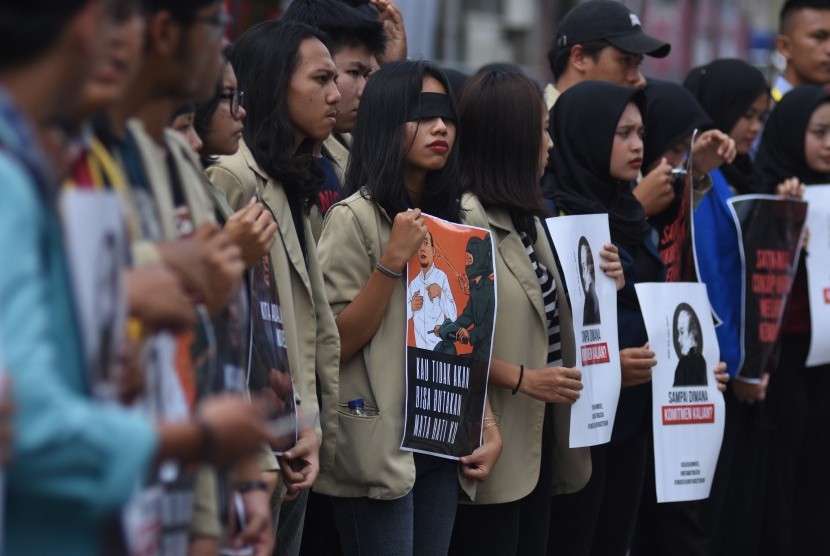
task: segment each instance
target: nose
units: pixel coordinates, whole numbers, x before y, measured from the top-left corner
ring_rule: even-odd
[[[644,145],[642,138],[638,135],[634,135],[636,136],[632,140],[632,151],[636,153],[640,153],[643,151]]]
[[[329,96],[328,94],[327,100],[328,104],[333,105],[338,103],[341,99],[341,94],[338,87],[333,80],[330,85]]]
[[[543,137],[545,144],[545,151],[550,151],[553,147],[554,145],[551,137],[548,131],[544,131],[544,137]]]
[[[646,80],[644,76],[638,66],[632,73],[629,80],[630,86],[637,88],[644,88],[646,85]]]
[[[240,105],[238,109],[237,110],[237,114],[235,119],[238,121],[241,121],[246,117],[247,113],[244,107]]]
[[[448,133],[448,129],[445,120],[441,117],[436,117],[433,122],[432,131],[434,133],[442,135],[446,135]]]

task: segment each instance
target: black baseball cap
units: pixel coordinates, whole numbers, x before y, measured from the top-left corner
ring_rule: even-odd
[[[670,44],[644,33],[638,16],[621,3],[613,0],[591,0],[576,6],[567,13],[558,26],[555,43],[558,50],[590,41],[603,40],[625,52],[648,55],[657,58],[662,58],[668,55],[671,48]]]

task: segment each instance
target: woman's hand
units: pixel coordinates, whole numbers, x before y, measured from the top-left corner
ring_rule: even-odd
[[[717,387],[720,392],[725,392],[727,387],[726,385],[730,378],[729,374],[726,372],[727,366],[725,362],[719,362],[715,367],[713,371],[717,382]]]
[[[499,429],[495,420],[489,422],[486,417],[483,433],[484,442],[472,454],[460,458],[462,473],[469,479],[478,482],[484,482],[488,477],[495,465],[502,451],[503,445]]]
[[[632,191],[634,195],[644,208],[647,217],[651,217],[655,215],[659,214],[669,206],[675,198],[674,181],[671,175],[672,170],[672,166],[668,164],[667,159],[662,157],[660,164],[642,178]]]
[[[764,373],[759,383],[752,383],[737,379],[731,382],[731,388],[738,401],[751,405],[764,400],[766,396],[766,392],[769,380],[769,373]]]
[[[621,290],[625,284],[625,278],[620,260],[618,248],[612,244],[606,243],[600,253],[600,257],[607,262],[600,262],[600,267],[607,276],[614,279],[617,291]]]
[[[806,186],[796,177],[792,177],[783,181],[777,185],[777,195],[783,199],[792,198],[803,198],[806,191]]]
[[[734,140],[726,134],[716,129],[712,129],[699,134],[692,148],[693,173],[695,177],[703,176],[725,163],[731,163],[734,159],[737,153],[736,145]]]
[[[655,358],[655,353],[649,349],[649,344],[647,343],[641,348],[627,348],[620,350],[620,355],[622,378],[622,387],[629,387],[650,382],[652,373],[651,369],[657,364]]]
[[[402,272],[408,262],[417,252],[427,234],[427,229],[420,210],[416,208],[410,211],[400,213],[395,217],[387,247],[380,261],[383,266],[395,272]]]
[[[540,401],[567,404],[572,404],[579,399],[583,385],[581,381],[581,370],[557,366],[538,369],[525,369],[519,391]]]

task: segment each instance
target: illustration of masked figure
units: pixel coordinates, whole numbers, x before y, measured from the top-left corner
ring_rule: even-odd
[[[472,237],[468,240],[466,251],[466,273],[469,284],[469,300],[462,314],[453,322],[448,319],[441,325],[435,327],[435,333],[443,340],[436,346],[434,351],[447,354],[457,354],[454,342],[470,343],[472,347],[471,358],[484,361],[489,360],[492,337],[492,330],[495,314],[495,290],[492,275],[493,271],[491,244],[489,240]]]
[[[707,386],[706,364],[702,352],[702,338],[701,327],[697,316],[691,306],[682,302],[676,309],[674,317],[674,346],[679,359],[675,372],[673,387],[692,386]]]

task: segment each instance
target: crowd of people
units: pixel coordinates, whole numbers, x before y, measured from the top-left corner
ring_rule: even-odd
[[[548,57],[554,82],[543,87],[515,66],[494,63],[470,76],[408,57],[403,18],[392,0],[293,0],[279,20],[260,22],[230,44],[225,35],[230,23],[224,0],[5,0],[0,7],[0,447],[6,488],[1,552],[7,555],[440,555],[801,554],[823,545],[830,453],[820,414],[829,370],[805,367],[811,333],[805,274],[806,236],[782,325],[776,370],[753,382],[738,377],[740,316],[717,327],[722,362],[710,370],[726,400],[725,434],[709,499],[657,504],[651,423],[651,369],[657,364],[633,285],[666,281],[666,268],[655,246],[655,226],[679,202],[674,173],[691,154],[695,210],[710,223],[696,232],[696,245],[721,262],[698,269],[718,315],[739,315],[742,300],[717,284],[740,272],[739,247],[723,229],[731,196],[753,193],[802,198],[806,187],[830,180],[830,0],[787,0],[782,9],[777,47],[788,63],[771,88],[761,71],[741,59],[719,59],[691,70],[682,84],[645,78],[639,68],[644,56],[669,57],[671,45],[644,32],[637,15],[615,0],[581,2],[559,21]],[[401,449],[405,400],[404,346],[409,315],[424,308],[424,295],[407,296],[406,265],[420,251],[435,251],[423,214],[490,230],[498,301],[480,446],[457,461]],[[575,351],[571,305],[544,224],[545,217],[607,213],[611,240],[601,250],[597,268],[616,284],[622,390],[610,443],[586,448],[568,447],[569,412],[584,386]],[[592,294],[591,319],[606,314],[588,283],[582,286]],[[469,288],[489,285],[468,268]]]

